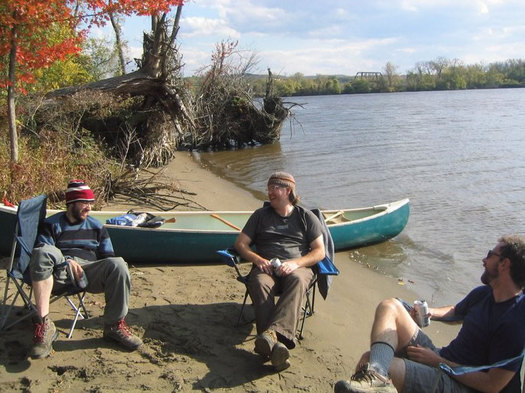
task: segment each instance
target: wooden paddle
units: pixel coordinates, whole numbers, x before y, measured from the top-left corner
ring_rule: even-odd
[[[211,218],[212,217],[220,221],[238,231],[241,231],[241,228],[238,227],[232,223],[221,217],[216,214],[211,214]]]

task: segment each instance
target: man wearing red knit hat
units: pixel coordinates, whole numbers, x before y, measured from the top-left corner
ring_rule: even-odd
[[[295,347],[295,333],[306,290],[314,276],[312,267],[325,257],[325,250],[321,222],[312,212],[297,205],[299,199],[296,193],[294,176],[285,172],[276,172],[270,176],[267,184],[269,204],[255,211],[250,217],[236,241],[235,246],[241,257],[253,263],[248,282],[248,289],[255,308],[257,335],[255,342],[255,352],[270,360],[276,371],[281,371],[290,366],[289,357],[289,350]],[[270,261],[274,257],[283,262],[276,270]],[[276,303],[274,297],[277,292],[281,294]],[[255,251],[250,247],[255,244]]]
[[[106,301],[104,313],[104,337],[115,341],[129,349],[137,349],[142,343],[141,339],[134,335],[123,319],[127,316],[130,291],[130,276],[127,264],[121,257],[115,257],[113,247],[106,229],[99,221],[89,215],[95,198],[92,189],[81,180],[71,180],[66,191],[66,200],[67,210],[46,218],[37,240],[30,262],[30,269],[38,316],[34,322],[34,345],[31,352],[32,358],[44,358],[52,352],[52,343],[58,338],[58,331],[48,315],[50,298],[54,286],[64,285],[71,281],[87,283],[86,290],[92,293],[104,293]],[[73,277],[68,277],[68,270],[72,273]],[[69,265],[70,269],[65,268]]]

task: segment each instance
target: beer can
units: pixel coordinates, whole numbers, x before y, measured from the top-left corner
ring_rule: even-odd
[[[279,274],[278,270],[282,264],[280,260],[277,258],[272,258],[270,261],[271,264],[274,270],[275,275],[279,276]]]
[[[85,289],[87,287],[88,283],[88,281],[85,273],[83,270],[82,276],[78,281],[77,279],[77,283],[80,288]]]
[[[428,315],[428,305],[426,301],[424,300],[416,300],[414,303],[414,308],[415,312],[416,322],[420,327],[425,327],[429,325],[430,321],[430,319]]]
[[[68,261],[66,268],[67,268],[67,273],[72,284],[76,285],[77,286],[82,289],[86,288],[88,284],[87,278],[85,273],[84,271],[82,277],[78,281],[75,277],[71,267],[71,265]]]

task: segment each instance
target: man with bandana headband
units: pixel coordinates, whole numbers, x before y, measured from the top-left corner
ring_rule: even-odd
[[[87,281],[86,291],[93,293],[104,293],[106,302],[104,313],[104,338],[113,340],[130,350],[138,348],[142,343],[141,339],[134,335],[124,320],[127,314],[130,291],[130,276],[127,264],[121,257],[115,257],[113,247],[106,229],[99,221],[89,215],[94,199],[94,193],[82,180],[71,180],[68,185],[66,196],[67,210],[46,218],[40,231],[30,262],[30,270],[37,311],[37,315],[34,322],[34,345],[31,351],[31,358],[45,358],[52,352],[52,343],[58,338],[58,331],[49,317],[49,303],[53,289],[72,280],[78,282],[82,279]],[[68,277],[67,270],[71,271],[74,277]],[[68,264],[71,269],[65,269]]]
[[[248,289],[255,308],[257,335],[255,342],[255,351],[270,361],[278,372],[290,366],[289,357],[289,350],[295,347],[295,334],[306,290],[315,275],[311,268],[325,257],[325,251],[322,232],[322,225],[319,220],[312,212],[297,205],[299,199],[296,193],[294,176],[285,172],[276,172],[270,176],[267,184],[269,204],[255,211],[250,217],[236,241],[235,246],[242,258],[253,263],[248,282]],[[283,264],[275,270],[270,260],[277,257]],[[279,299],[275,303],[275,295],[279,295]]]

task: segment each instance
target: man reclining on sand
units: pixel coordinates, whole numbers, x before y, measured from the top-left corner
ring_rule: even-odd
[[[355,392],[401,392],[410,393],[441,392],[445,393],[492,392],[521,393],[519,370],[523,361],[517,360],[497,368],[491,368],[486,372],[473,372],[458,376],[451,376],[441,371],[438,367],[441,362],[453,367],[460,365],[481,366],[516,357],[522,352],[525,345],[525,295],[523,291],[525,284],[525,238],[515,235],[507,235],[499,239],[496,247],[483,258],[484,271],[481,277],[483,285],[474,289],[457,305],[429,309],[430,318],[440,320],[462,320],[463,324],[456,338],[446,347],[439,349],[434,346],[431,340],[415,323],[413,317],[397,299],[389,299],[382,302],[377,307],[371,335],[371,349],[362,356],[350,381],[342,380],[336,383],[334,389],[336,393]]]
[[[121,257],[115,257],[112,244],[106,229],[97,219],[89,216],[94,199],[93,191],[82,180],[72,180],[68,185],[66,196],[67,210],[46,218],[38,236],[36,246],[31,255],[30,270],[38,315],[34,324],[34,345],[31,352],[31,358],[43,358],[48,356],[52,350],[52,343],[58,338],[58,331],[49,317],[49,303],[54,284],[63,285],[68,279],[65,266],[69,264],[76,281],[87,278],[87,291],[93,293],[105,293],[106,304],[104,314],[104,337],[115,341],[129,349],[136,349],[142,344],[142,340],[134,335],[123,319],[127,316],[130,290],[130,276],[127,264]]]
[[[325,257],[325,251],[321,223],[313,213],[296,205],[299,199],[295,191],[295,180],[291,174],[284,172],[276,172],[270,176],[267,187],[270,204],[255,211],[250,217],[235,243],[235,248],[242,258],[253,263],[248,282],[248,288],[255,308],[257,335],[255,342],[255,351],[269,360],[278,372],[289,367],[289,349],[295,348],[295,334],[306,290],[314,277],[312,267]],[[282,261],[282,265],[275,270],[270,261],[274,257]],[[279,300],[275,303],[274,296],[280,292]],[[249,247],[253,242],[256,252]]]

